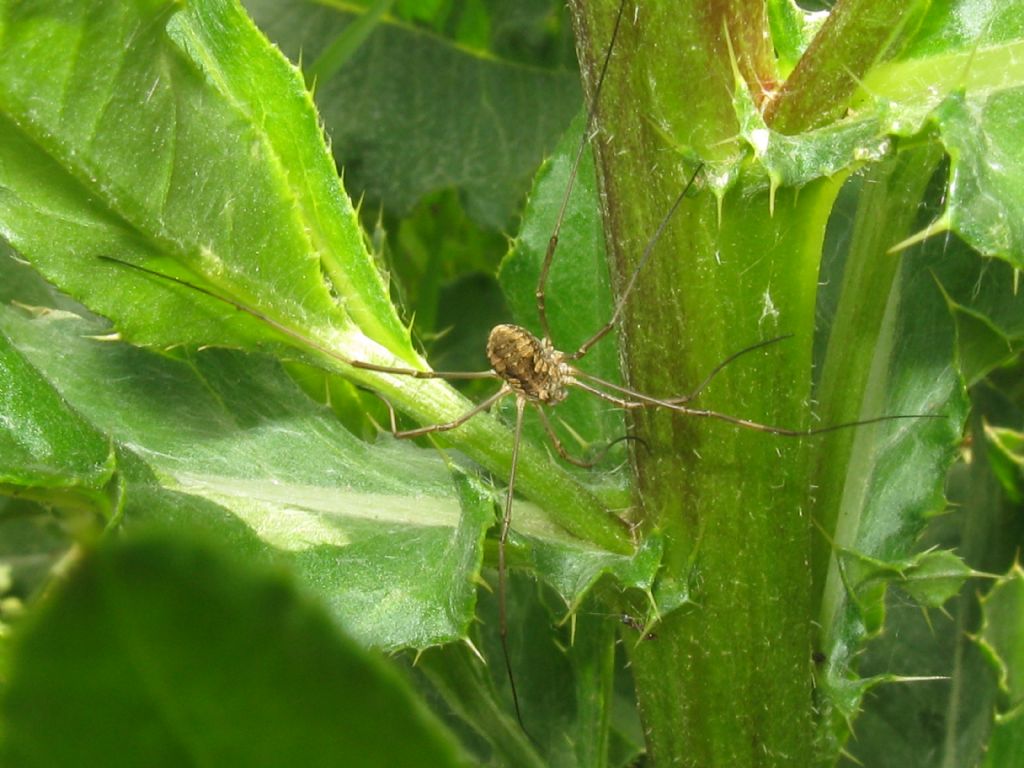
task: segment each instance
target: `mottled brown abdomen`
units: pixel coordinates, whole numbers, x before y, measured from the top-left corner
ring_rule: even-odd
[[[531,401],[552,404],[562,401],[566,396],[568,387],[572,382],[569,366],[563,362],[563,355],[552,347],[549,341],[539,339],[524,328],[513,325],[498,325],[491,331],[487,345],[487,354],[493,370],[518,394]]]

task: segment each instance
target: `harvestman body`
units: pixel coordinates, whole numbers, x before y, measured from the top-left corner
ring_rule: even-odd
[[[423,379],[497,379],[503,383],[498,391],[453,421],[400,431],[395,413],[389,402],[391,430],[395,437],[407,438],[455,429],[511,394],[516,400],[516,418],[510,471],[498,541],[498,581],[499,631],[516,717],[523,724],[507,643],[506,555],[524,410],[527,404],[535,405],[552,443],[562,457],[580,466],[593,465],[570,456],[554,433],[543,407],[556,405],[565,399],[570,388],[575,386],[623,409],[660,407],[688,415],[712,418],[755,430],[786,436],[806,436],[898,418],[918,418],[914,416],[886,416],[810,430],[793,430],[763,424],[718,412],[688,406],[724,367],[742,355],[787,337],[780,337],[760,342],[737,352],[719,363],[689,395],[665,399],[648,396],[593,376],[572,365],[615,327],[625,304],[662,233],[694,183],[702,164],[696,169],[647,244],[637,266],[622,291],[609,320],[573,353],[560,352],[552,343],[545,302],[545,287],[573,184],[594,122],[596,107],[626,3],[622,0],[596,85],[583,136],[576,153],[556,224],[545,255],[536,291],[538,313],[543,335],[541,339],[518,325],[497,325],[490,333],[486,349],[491,370],[475,372],[440,372],[381,365],[353,360],[306,337],[251,306],[187,280],[109,256],[99,258],[188,288],[227,304],[263,322],[280,333],[354,368]]]

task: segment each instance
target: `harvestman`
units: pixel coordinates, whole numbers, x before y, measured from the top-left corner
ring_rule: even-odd
[[[306,346],[357,369],[424,379],[494,379],[502,381],[499,390],[453,421],[400,431],[394,410],[389,403],[391,430],[396,438],[409,438],[455,429],[512,394],[517,402],[510,472],[498,539],[498,580],[499,632],[517,720],[523,724],[507,643],[506,556],[523,419],[527,403],[536,406],[544,427],[559,455],[578,466],[591,467],[593,463],[573,458],[558,439],[543,407],[556,405],[567,397],[569,388],[575,386],[623,409],[661,407],[683,414],[720,420],[745,428],[786,436],[808,436],[882,421],[917,416],[887,416],[807,430],[793,430],[759,423],[711,410],[688,407],[719,372],[738,357],[788,337],[780,336],[747,347],[722,360],[688,396],[667,399],[652,397],[593,376],[572,365],[617,325],[626,302],[666,227],[694,183],[704,164],[699,164],[646,245],[638,263],[615,304],[610,319],[572,353],[561,352],[553,345],[546,309],[546,284],[571,192],[590,136],[598,102],[627,1],[621,2],[587,116],[585,130],[575,155],[556,223],[545,254],[536,290],[537,310],[543,335],[540,339],[521,326],[500,324],[490,332],[486,350],[491,370],[475,372],[443,372],[388,366],[353,360],[306,337],[252,307],[187,280],[104,254],[98,258],[180,285],[227,304]]]

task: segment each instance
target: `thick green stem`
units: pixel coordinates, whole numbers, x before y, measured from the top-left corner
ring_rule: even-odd
[[[805,441],[747,430],[719,422],[653,410],[640,415],[637,426],[651,450],[636,452],[639,498],[647,528],[665,535],[665,562],[654,594],[665,617],[655,640],[631,647],[632,667],[650,752],[656,763],[702,766],[808,765],[812,755],[812,618],[810,566],[811,535]],[[818,262],[828,216],[843,176],[778,193],[771,212],[768,180],[742,177],[718,202],[708,188],[683,205],[667,228],[628,305],[621,338],[630,386],[653,396],[684,395],[729,354],[759,341],[790,333],[795,337],[731,364],[702,395],[696,405],[782,427],[801,428],[807,421]],[[692,169],[685,157],[720,158],[737,154],[732,73],[720,4],[691,0],[668,11],[644,6],[623,28],[599,107],[600,157],[609,244],[621,286]],[[614,0],[579,11],[585,71],[598,58],[617,4]],[[759,54],[745,49],[747,36],[729,34],[737,61],[756,61]]]

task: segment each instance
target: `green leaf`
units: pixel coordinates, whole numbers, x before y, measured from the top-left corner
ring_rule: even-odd
[[[842,553],[843,580],[855,599],[867,597],[867,602],[877,602],[879,613],[885,609],[882,604],[888,584],[898,585],[924,608],[941,608],[945,602],[958,593],[968,578],[981,575],[972,570],[953,552],[946,550],[923,552],[901,561],[885,562],[854,553]],[[881,631],[882,620],[868,623],[866,628],[870,632]]]
[[[1015,430],[985,425],[985,433],[989,460],[997,477],[1001,480],[1004,491],[1010,499],[1019,504],[1024,500],[1024,434]]]
[[[307,80],[311,83],[330,80],[363,44],[377,26],[393,4],[395,0],[376,0],[367,10],[334,39],[321,55],[311,64],[306,74]]]
[[[977,263],[970,254],[947,251],[938,239],[904,255],[901,261],[883,255],[887,243],[896,242],[912,223],[913,197],[922,194],[935,158],[925,154],[909,152],[897,161],[875,168],[861,188],[842,279],[842,290],[832,324],[818,390],[825,424],[853,420],[874,413],[930,415],[919,419],[905,419],[828,436],[816,461],[817,506],[832,546],[883,561],[903,561],[911,552],[929,517],[943,509],[942,478],[955,455],[966,407],[961,381],[953,369],[954,327],[942,292],[937,288],[933,270],[962,268],[963,277],[977,273]],[[842,714],[832,726],[842,733],[857,707],[844,693],[854,673],[856,648],[883,628],[885,586],[881,581],[855,597],[836,555],[823,537],[817,542],[816,569],[821,587],[818,622],[823,629],[821,650],[829,659],[821,689]]]
[[[12,672],[0,698],[6,733],[0,750],[4,763],[26,766],[100,764],[111,766],[207,764],[283,765],[299,759],[304,765],[333,765],[357,755],[360,765],[466,765],[457,746],[393,670],[340,634],[321,609],[298,595],[294,587],[280,576],[227,560],[214,550],[165,537],[148,537],[100,549],[87,555],[44,608],[22,627],[15,643]]]
[[[1020,124],[1024,110],[1024,68],[1019,74],[1018,87],[997,92],[983,99],[972,98],[961,93],[950,97],[936,113],[935,119],[953,162],[949,196],[943,223],[981,253],[1006,259],[1018,269],[1024,265],[1024,154],[1018,141]],[[1024,55],[1024,40],[1018,50]]]
[[[939,608],[960,591],[963,585],[969,577],[979,575],[966,565],[955,553],[948,551],[931,551],[915,559],[908,568],[902,571],[901,588],[923,606]]]
[[[53,310],[28,313],[8,306],[0,314],[0,330],[18,340],[18,348],[50,386],[84,418],[102,446],[118,445],[128,522],[144,520],[167,527],[208,530],[251,557],[290,563],[304,583],[316,590],[350,631],[367,644],[385,648],[421,647],[462,637],[474,614],[476,581],[482,557],[482,538],[494,520],[492,498],[478,483],[438,462],[434,453],[388,438],[373,446],[360,441],[338,424],[328,409],[307,399],[278,365],[268,359],[221,350],[207,350],[174,359],[101,339],[106,324],[66,300],[56,301]],[[7,264],[8,288],[33,279],[31,271]]]
[[[17,350],[6,336],[0,333],[0,411],[3,415],[0,437],[0,485],[22,495],[29,494],[58,505],[80,502],[109,514],[111,503],[104,492],[115,468],[110,443],[75,412]]]
[[[934,125],[950,158],[949,192],[944,212],[918,234],[917,238],[952,230],[982,254],[1004,258],[1019,269],[1024,248],[1024,229],[1020,223],[1024,209],[1024,160],[1016,137],[1024,102],[1024,25],[1020,24],[1024,3],[1018,0],[982,7],[961,0],[949,3],[931,3],[915,35],[901,55],[871,71],[861,86],[864,101],[854,105],[857,109],[872,101],[892,132],[904,136],[915,134],[926,120]]]
[[[976,641],[997,672],[1000,689],[1007,699],[1000,710],[1005,713],[1024,708],[1024,649],[1020,641],[1024,627],[1024,573],[1018,564],[997,583],[982,600],[983,622]]]
[[[1020,86],[1023,74],[1017,53],[1024,37],[1024,29],[1020,23],[1021,0],[1014,0],[982,7],[963,0],[944,3],[931,3],[910,38],[896,56],[879,64],[865,75],[852,107],[859,112],[867,103],[875,102],[873,107],[888,119],[890,130],[901,135],[912,135],[919,131],[925,118],[940,106],[947,97],[963,89],[971,99],[982,102],[1002,91]]]
[[[898,591],[892,591],[886,613],[886,631],[878,640],[869,644],[862,655],[859,666],[860,680],[846,682],[850,711],[857,713],[854,722],[855,735],[845,747],[848,757],[838,763],[846,768],[859,764],[876,766],[901,765],[916,768],[938,765],[974,765],[969,756],[982,743],[987,689],[983,682],[976,654],[965,653],[954,665],[954,650],[964,637],[957,622],[941,612],[923,613],[918,605],[900,599]]]
[[[1024,711],[1018,710],[1006,716],[998,718],[994,726],[991,739],[986,752],[983,768],[998,768],[1019,763],[1024,757]]]
[[[70,4],[29,15],[8,9],[3,33],[7,67],[0,69],[0,104],[9,123],[2,132],[12,181],[6,221],[8,240],[79,294],[98,293],[86,278],[97,269],[87,256],[103,241],[118,255],[158,256],[214,277],[213,283],[242,297],[252,296],[254,283],[274,287],[259,297],[269,313],[277,302],[345,324],[319,280],[320,261],[346,300],[346,312],[383,343],[401,350],[403,333],[361,239],[353,211],[338,184],[317,128],[311,102],[288,63],[273,53],[232,3],[210,2],[179,10],[170,4],[151,12],[116,3],[86,11]],[[54,213],[78,213],[77,239],[39,227],[39,210],[25,210],[31,204]],[[53,61],[61,52],[76,47],[89,63],[87,71],[73,60]],[[31,55],[39,44],[53,49],[49,60]],[[92,87],[73,87],[83,77]],[[161,340],[142,333],[142,340],[153,343]]]
[[[316,99],[348,186],[383,204],[391,214],[405,214],[425,195],[454,186],[464,192],[468,214],[480,222],[499,229],[507,226],[543,154],[551,149],[550,137],[557,136],[577,110],[580,102],[578,80],[572,72],[540,69],[488,56],[386,18],[342,70],[328,79],[316,79]],[[350,9],[313,3],[279,3],[251,0],[246,4],[261,27],[295,61],[316,62],[349,25],[359,23],[360,15]]]
[[[355,384],[373,389],[422,424],[448,423],[472,406],[441,380],[388,375],[348,365],[348,361],[400,367],[424,367],[395,313],[323,143],[310,98],[296,72],[229,0],[210,0],[179,11],[169,6],[156,14],[117,2],[86,11],[75,6],[55,6],[33,15],[9,9],[3,30],[7,66],[0,68],[0,165],[8,192],[0,201],[0,233],[45,275],[94,310],[112,318],[125,338],[144,345],[261,348],[340,372]],[[517,487],[558,514],[575,534],[622,553],[631,549],[625,529],[590,493],[527,444],[521,453]],[[480,463],[504,476],[511,462],[511,432],[493,419],[481,415],[438,441],[455,442]],[[44,39],[51,56],[96,48],[96,53],[57,64],[31,55]],[[96,258],[110,254],[178,279],[178,283]],[[48,90],[39,93],[31,83],[45,78]],[[90,88],[71,87],[77,77],[93,84]],[[25,57],[27,66],[9,64]]]
[[[934,278],[945,296],[948,307],[956,323],[957,363],[966,382],[973,385],[1011,363],[1024,346],[1024,298],[1012,287],[1016,280],[1015,268],[1003,261],[990,261],[980,274],[971,258],[962,256],[936,261],[933,267]],[[950,254],[963,253],[966,249],[958,240],[942,242],[942,249]]]
[[[793,137],[771,129],[752,100],[745,84],[741,80],[736,87],[735,103],[743,137],[767,172],[774,187],[799,187],[821,177],[828,177],[846,172],[853,163],[881,159],[891,151],[891,143],[878,122],[873,120],[863,120],[829,124]]]
[[[861,657],[857,670],[866,682],[893,672],[910,680],[876,688],[861,702],[855,725],[856,737],[846,747],[861,765],[895,764],[916,766],[980,764],[993,745],[993,709],[997,695],[993,675],[976,647],[966,637],[977,630],[979,611],[976,595],[990,584],[970,579],[957,599],[939,612],[926,612],[901,598],[901,590],[887,591],[884,632],[870,642]],[[976,571],[999,572],[1016,558],[1019,545],[1019,511],[999,496],[1000,485],[985,461],[993,452],[985,446],[983,423],[989,418],[1007,419],[1006,400],[992,391],[986,382],[973,389],[973,449],[964,455],[969,461],[954,467],[947,481],[950,511],[931,520],[919,548],[954,548]],[[962,317],[977,318],[996,328],[1015,315],[1007,290],[1010,267],[989,261],[980,276],[969,258],[949,259],[936,270],[937,283],[957,286],[966,303],[948,303],[957,322],[961,349],[965,344]],[[982,347],[970,359],[989,366],[1006,352]],[[1007,380],[1016,384],[1020,377],[1011,375]],[[901,571],[895,584],[910,572]],[[949,679],[928,681],[931,675]]]

